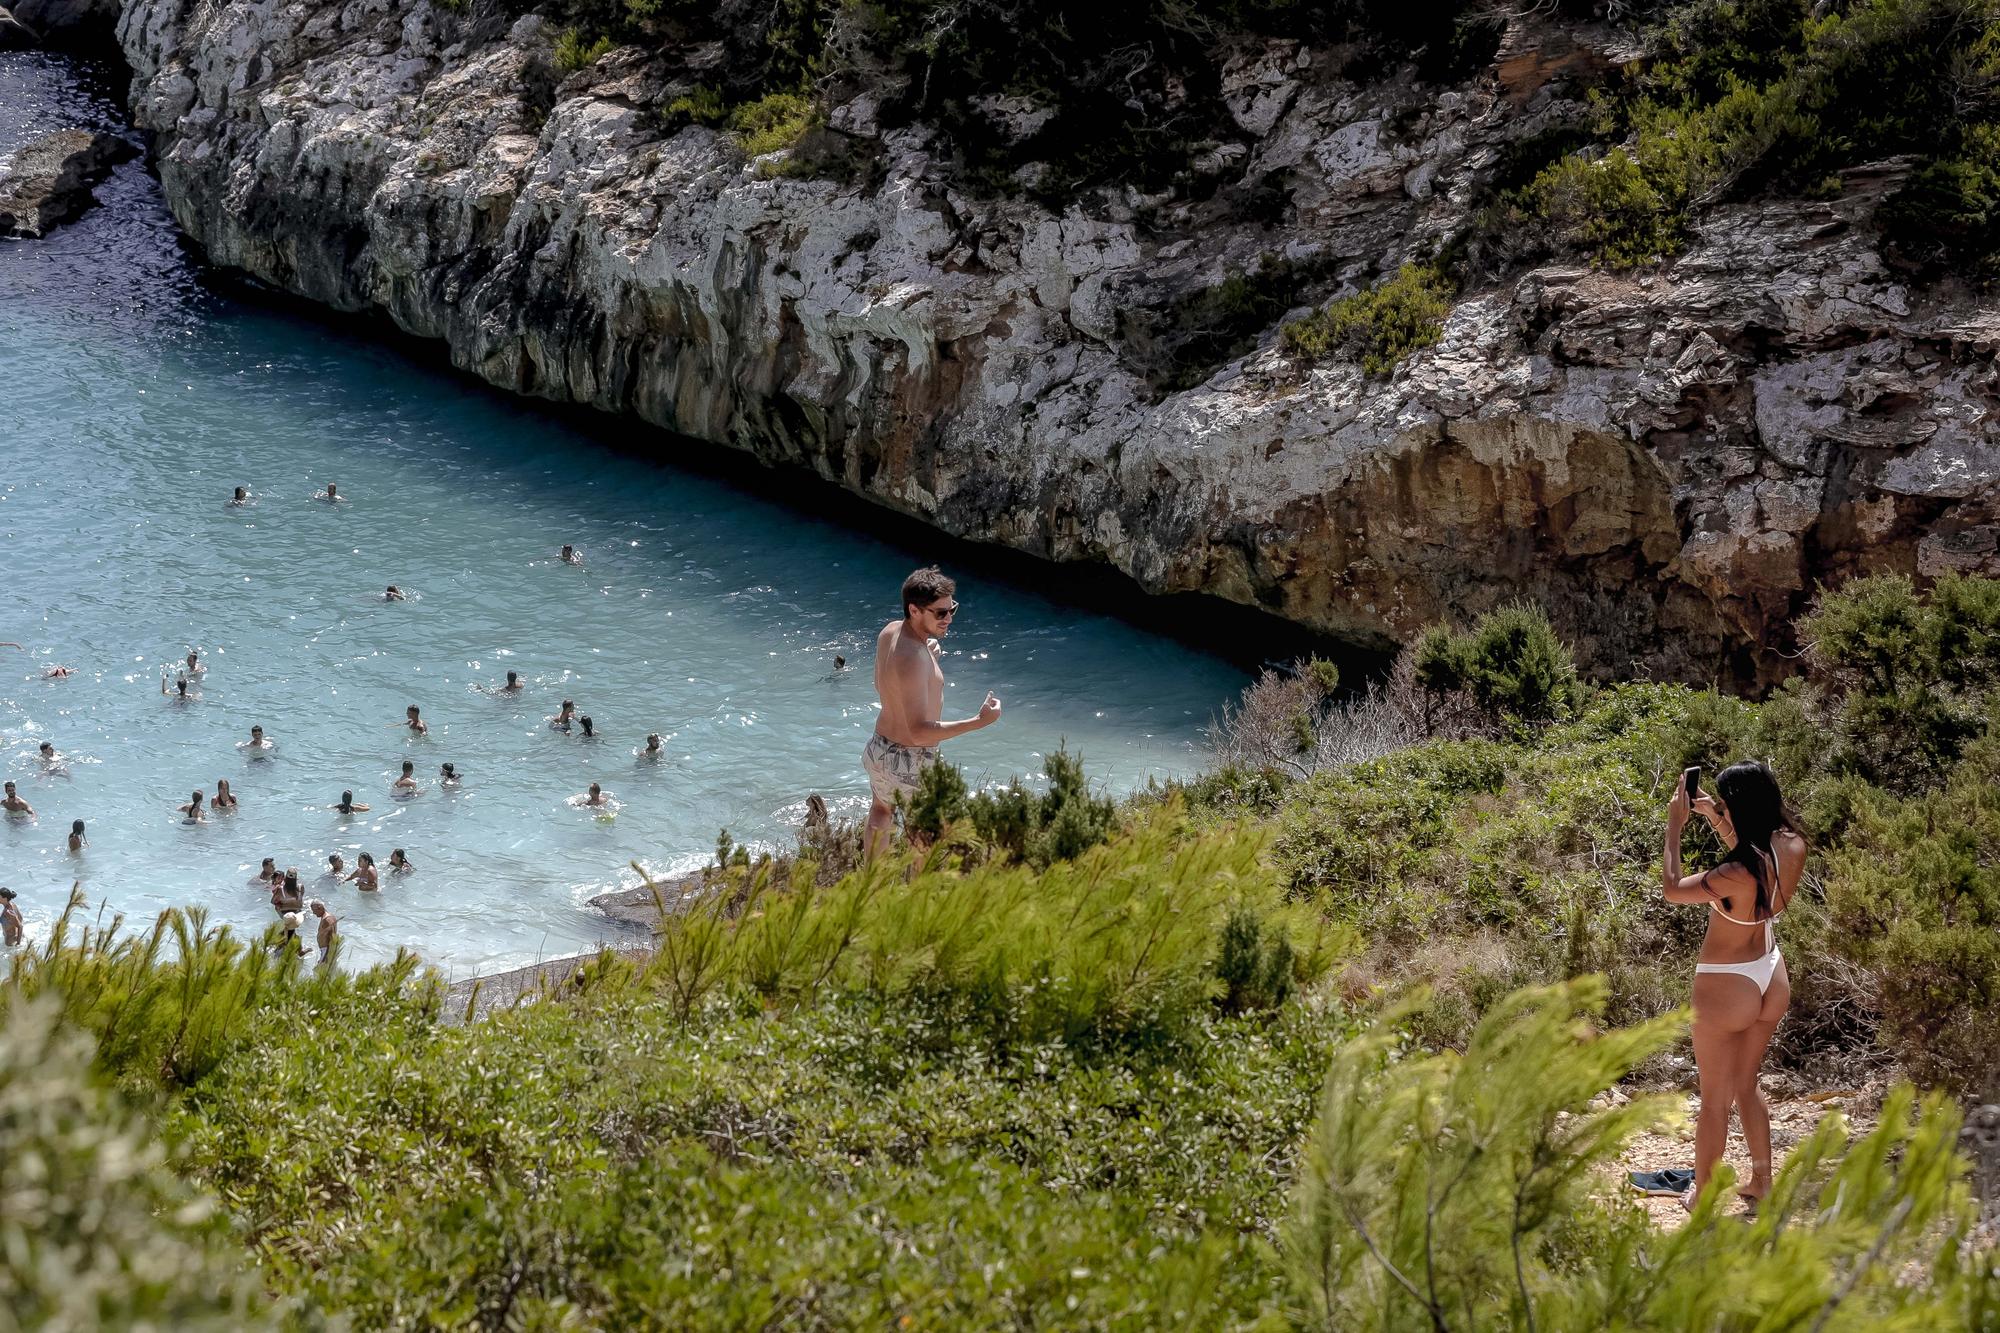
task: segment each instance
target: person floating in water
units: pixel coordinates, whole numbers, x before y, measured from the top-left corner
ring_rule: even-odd
[[[379,891],[379,878],[372,855],[362,851],[358,856],[356,867],[348,877],[360,891]]]
[[[439,781],[441,785],[458,785],[460,781],[460,776],[457,772],[452,762],[445,762],[441,764]]]
[[[616,804],[610,794],[603,791],[599,783],[592,781],[585,796],[575,798],[585,807],[606,807]]]
[[[239,743],[238,748],[251,752],[250,757],[257,758],[274,749],[274,743],[268,739],[261,725],[253,725],[250,730],[248,741]]]
[[[579,718],[578,722],[581,729],[581,739],[595,739],[592,717],[585,715]]]
[[[192,793],[190,802],[177,807],[178,812],[186,816],[186,822],[191,823],[205,822],[204,794],[201,790],[197,790]]]
[[[317,494],[315,498],[328,503],[338,503],[344,499],[338,494],[336,484],[330,481],[323,492]]]
[[[399,874],[405,874],[414,870],[414,866],[407,857],[402,847],[393,848],[387,865],[390,870]]]
[[[65,665],[51,665],[44,670],[44,679],[64,679],[76,673],[76,668]]]
[[[16,903],[16,892],[10,888],[0,887],[0,943],[10,947],[20,944],[25,934],[24,922]]]
[[[391,584],[387,586],[382,599],[386,601],[406,600],[406,593],[397,585]]]
[[[318,919],[317,940],[320,964],[324,965],[329,962],[332,948],[338,932],[338,919],[321,900],[315,899],[309,903],[309,910]]]
[[[346,868],[344,860],[340,853],[336,852],[329,855],[328,860],[328,869],[323,878],[340,879],[345,872]]]
[[[366,812],[371,808],[366,804],[358,804],[354,802],[351,790],[343,790],[340,801],[333,806],[334,810],[345,815]]]
[[[62,761],[62,757],[50,741],[42,741],[38,747],[38,753],[42,766],[43,775],[53,777],[70,777],[69,771]]]
[[[572,700],[565,699],[561,701],[559,713],[549,720],[549,726],[554,729],[568,732],[575,717],[575,706]]]
[[[211,808],[220,811],[236,809],[239,803],[231,790],[227,779],[218,779],[216,793],[211,802]]]
[[[665,756],[660,733],[649,733],[646,738],[644,747],[635,752],[635,756],[642,760],[657,762]]]
[[[414,774],[414,761],[404,760],[401,766],[401,774],[391,785],[398,794],[413,794],[418,790],[420,785]]]
[[[8,779],[0,790],[5,795],[0,795],[0,810],[11,816],[19,818],[34,818],[34,812],[30,804],[18,795],[16,783]]]
[[[847,663],[844,655],[836,654],[833,660],[833,671],[837,674],[846,671],[847,667]]]
[[[184,675],[179,676],[173,681],[174,689],[170,694],[167,677],[163,674],[162,678],[161,693],[168,696],[178,703],[190,703],[197,697],[191,693],[189,678]]]
[[[67,850],[73,854],[82,852],[87,844],[85,833],[85,821],[81,819],[75,819],[67,841]]]
[[[516,671],[510,670],[506,673],[506,679],[504,685],[497,687],[485,687],[489,693],[515,693],[522,692],[525,688]]]
[[[567,544],[562,546],[559,558],[563,563],[580,566],[584,563],[580,553],[576,552],[573,545]]]
[[[275,871],[275,863],[273,857],[263,857],[259,871],[248,881],[251,885],[263,888],[268,888],[271,877]]]
[[[246,487],[239,485],[234,488],[233,497],[227,502],[229,507],[241,507],[251,503],[251,496]]]
[[[428,735],[428,725],[421,719],[419,707],[413,704],[406,708],[406,720],[402,725],[411,732],[418,735]]]
[[[1001,701],[989,692],[975,717],[948,722],[940,720],[944,678],[940,665],[940,638],[949,633],[959,608],[953,581],[934,566],[912,572],[902,586],[903,618],[887,624],[877,636],[875,682],[881,704],[875,733],[863,750],[862,763],[869,779],[872,799],[864,839],[867,855],[872,859],[891,836],[897,803],[907,804],[915,795],[923,770],[940,759],[937,747],[944,741],[992,725],[1001,717]]]

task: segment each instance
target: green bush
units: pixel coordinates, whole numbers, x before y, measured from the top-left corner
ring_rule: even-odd
[[[803,93],[790,91],[775,91],[735,109],[729,115],[728,124],[746,154],[756,157],[793,148],[806,133],[819,123],[818,108],[812,99]]]
[[[0,1256],[0,1327],[11,1329],[159,1328],[233,1330],[269,1327],[235,1251],[215,1223],[213,1202],[192,1193],[170,1171],[153,1128],[91,1078],[89,1042],[61,1028],[53,999],[12,1005],[0,1030]]]
[[[1003,788],[971,794],[960,772],[947,762],[930,765],[924,771],[906,817],[906,826],[912,834],[932,841],[969,827],[978,845],[959,844],[975,861],[988,854],[1044,869],[1055,861],[1071,859],[1108,840],[1117,827],[1117,805],[1111,798],[1091,795],[1081,757],[1060,748],[1043,760],[1047,786],[1038,796],[1016,778]]]
[[[1467,632],[1436,625],[1421,635],[1413,649],[1414,678],[1419,688],[1438,706],[1461,696],[1468,698],[1486,723],[1515,727],[1546,724],[1573,716],[1584,698],[1572,651],[1558,636],[1539,607],[1521,602],[1481,616]]]
[[[576,28],[568,28],[560,34],[554,47],[554,63],[560,73],[567,74],[589,67],[613,49],[615,44],[609,36],[600,35],[593,40]]]
[[[1315,314],[1285,324],[1281,334],[1284,347],[1293,356],[1308,360],[1339,359],[1359,362],[1369,375],[1388,376],[1403,359],[1439,341],[1455,295],[1455,285],[1436,268],[1413,263],[1403,265],[1393,277],[1365,291],[1334,302]]]
[[[1849,1145],[1835,1113],[1789,1154],[1759,1215],[1747,1228],[1721,1210],[1732,1180],[1724,1167],[1687,1223],[1664,1237],[1633,1206],[1604,1203],[1595,1165],[1612,1162],[1632,1135],[1670,1119],[1665,1097],[1598,1109],[1592,1098],[1673,1039],[1685,1016],[1676,1013],[1625,1031],[1597,1029],[1606,991],[1600,979],[1512,995],[1487,1014],[1461,1057],[1394,1058],[1401,1038],[1393,1021],[1337,1049],[1283,1239],[1297,1326],[1341,1331],[1504,1327],[1677,1329],[1770,1326],[1840,1329],[1979,1327],[2000,1308],[2000,1281],[1992,1253],[1963,1246],[1974,1218],[1957,1149],[1958,1113],[1940,1097],[1917,1106],[1907,1086],[1890,1095],[1876,1130]]]

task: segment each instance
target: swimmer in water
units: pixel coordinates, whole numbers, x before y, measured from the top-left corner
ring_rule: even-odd
[[[238,748],[248,751],[267,752],[274,749],[274,743],[268,740],[261,725],[253,725],[250,730],[248,741],[239,743]],[[250,757],[262,757],[260,753]]]
[[[63,765],[61,756],[50,742],[44,741],[37,747],[44,774],[50,776],[69,776],[67,768]]]
[[[22,818],[31,818],[35,816],[32,807],[18,795],[15,781],[7,780],[4,784],[4,795],[0,795],[0,810],[11,816]]]
[[[526,687],[520,680],[516,671],[510,670],[506,673],[506,683],[500,688],[501,692],[520,692]]]
[[[411,794],[418,790],[419,784],[414,775],[414,761],[404,760],[401,766],[401,775],[391,784],[398,794]]]
[[[659,733],[649,733],[647,737],[643,748],[635,752],[636,758],[656,762],[663,758],[665,754],[662,743],[662,739]]]
[[[344,790],[341,795],[341,800],[332,808],[343,815],[366,812],[371,808],[366,804],[358,804],[353,801],[351,790]]]
[[[549,726],[553,729],[564,731],[568,731],[575,716],[575,706],[572,700],[565,699],[561,703],[559,713],[549,720]]]
[[[589,787],[587,794],[581,798],[581,804],[588,807],[604,807],[613,803],[610,795],[602,790],[599,783],[593,782]]]
[[[175,688],[170,696],[176,703],[185,703],[192,702],[195,697],[190,691],[190,681],[185,675],[177,677],[174,683]],[[162,695],[169,695],[167,678],[163,673],[161,691]]]
[[[72,854],[81,852],[86,845],[85,828],[85,820],[77,819],[73,821],[72,828],[67,840],[67,850]]]
[[[322,901],[315,899],[310,902],[309,909],[318,920],[317,933],[317,943],[319,951],[319,963],[324,964],[329,963],[331,949],[337,936],[338,920]]]
[[[211,802],[211,808],[220,811],[236,809],[239,803],[231,790],[227,779],[218,779],[216,794]]]
[[[315,498],[325,502],[334,503],[342,502],[343,498],[337,492],[336,483],[329,482],[324,492],[317,494]]]
[[[15,901],[17,894],[10,888],[0,887],[0,943],[10,946],[20,945],[25,933],[23,919]]]
[[[338,880],[342,876],[346,869],[343,857],[338,852],[328,855],[328,869],[324,877]]]
[[[406,720],[402,725],[414,734],[427,736],[428,730],[427,724],[421,720],[419,706],[412,704],[406,708]]]
[[[275,870],[274,858],[265,856],[262,860],[259,871],[248,881],[250,885],[264,888],[268,888],[270,879]]]
[[[591,716],[585,715],[578,719],[582,734],[581,739],[595,739]]]
[[[834,658],[833,663],[833,669],[835,673],[844,672],[848,666],[845,657],[837,654]]]
[[[388,866],[391,871],[401,874],[413,871],[414,867],[407,857],[403,849],[399,847],[393,849],[389,859]]]
[[[251,498],[246,487],[239,485],[234,488],[233,497],[227,502],[229,507],[241,507],[248,504]]]
[[[45,668],[44,679],[59,679],[66,678],[76,673],[76,668],[64,665],[56,665]]]
[[[576,552],[573,546],[568,543],[562,546],[559,558],[563,563],[580,566],[584,563],[580,554]]]
[[[176,807],[179,812],[186,816],[186,822],[192,823],[205,822],[204,793],[197,789],[191,795],[190,803]]]
[[[191,677],[205,673],[206,667],[198,659],[198,652],[192,649],[186,654],[184,674]]]
[[[457,772],[453,763],[447,761],[441,765],[439,782],[443,785],[458,785],[460,781],[460,776]]]
[[[391,584],[387,586],[382,599],[386,601],[406,600],[406,593],[397,585]]]
[[[358,861],[354,871],[347,877],[362,891],[375,891],[379,889],[379,878],[372,855],[363,851],[358,857]]]

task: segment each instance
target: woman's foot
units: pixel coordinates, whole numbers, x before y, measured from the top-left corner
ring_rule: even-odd
[[[1762,1199],[1768,1195],[1771,1185],[1770,1163],[1753,1163],[1751,1175],[1737,1193],[1744,1203],[1746,1212],[1754,1217]]]

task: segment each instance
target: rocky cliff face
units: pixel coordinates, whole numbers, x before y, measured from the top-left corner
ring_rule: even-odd
[[[1877,257],[1867,220],[1891,167],[1853,176],[1839,199],[1720,210],[1676,262],[1632,274],[1545,267],[1461,298],[1439,344],[1378,379],[1350,366],[1294,367],[1275,334],[1195,387],[1164,393],[1143,364],[1145,317],[1272,254],[1307,262],[1347,291],[1451,234],[1510,143],[1574,111],[1568,77],[1616,53],[1516,36],[1487,81],[1450,92],[1344,80],[1324,54],[1275,43],[1237,56],[1223,83],[1241,137],[1208,155],[1206,200],[1127,193],[1060,211],[961,189],[921,127],[881,130],[866,96],[836,110],[834,125],[873,142],[883,168],[862,185],[777,176],[710,129],[661,130],[654,112],[676,70],[629,50],[561,78],[544,21],[481,22],[406,0],[128,0],[119,33],[173,213],[214,260],[344,311],[380,310],[495,385],[628,415],[666,453],[720,443],[821,477],[953,532],[1063,560],[1108,560],[1150,591],[1206,590],[1374,647],[1524,595],[1541,599],[1599,668],[1752,683],[1783,673],[1781,627],[1818,582],[1865,568],[2000,571],[2000,310],[1902,286]],[[1278,193],[1278,221],[1224,221],[1215,199],[1249,187]]]

